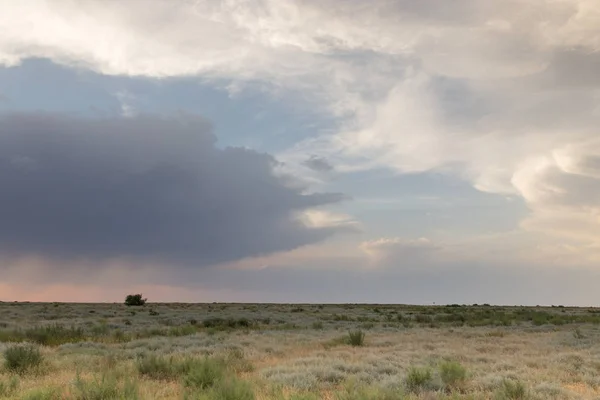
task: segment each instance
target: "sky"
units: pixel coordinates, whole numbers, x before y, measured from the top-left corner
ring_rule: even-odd
[[[0,301],[119,302],[129,293],[142,293],[151,301],[210,302],[295,302],[449,304],[600,305],[597,288],[600,268],[600,3],[596,0],[371,0],[139,0],[106,2],[98,0],[32,0],[0,2]]]

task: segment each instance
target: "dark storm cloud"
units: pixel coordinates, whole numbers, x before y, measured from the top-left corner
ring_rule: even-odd
[[[276,162],[271,156],[240,148],[217,149],[208,123],[196,117],[186,116],[168,119],[146,116],[133,118],[96,120],[54,115],[16,114],[0,117],[0,255],[12,257],[34,254],[57,259],[83,258],[97,260],[115,257],[135,257],[201,266],[290,249],[319,241],[334,233],[333,229],[307,228],[294,218],[294,213],[316,206],[340,201],[342,196],[337,194],[306,194],[288,177],[277,177],[272,173]]]
[[[309,158],[302,164],[315,171],[320,172],[328,172],[333,170],[333,166],[325,158],[313,155]]]

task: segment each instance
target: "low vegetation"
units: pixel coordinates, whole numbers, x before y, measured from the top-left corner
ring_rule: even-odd
[[[528,398],[526,386],[520,380],[505,379],[496,393],[496,400],[524,400]]]
[[[358,330],[354,331],[350,331],[348,335],[348,343],[352,346],[362,346],[364,345],[365,337],[365,333],[361,330]]]
[[[33,345],[19,345],[21,344],[8,347],[4,350],[4,360],[5,358],[4,366],[9,371],[21,374],[31,371],[39,367],[43,361],[43,357],[39,349]]]
[[[432,382],[433,374],[431,369],[427,367],[410,367],[405,380],[405,384],[408,391],[418,393],[426,390],[432,388]]]
[[[600,357],[595,349],[600,337],[600,311],[592,308],[546,307],[499,307],[487,305],[410,306],[406,305],[160,304],[137,308],[122,304],[0,303],[0,400],[200,399],[209,400],[372,400],[563,399],[600,398]]]
[[[459,362],[453,361],[445,361],[439,364],[439,374],[442,382],[447,390],[453,391],[456,390],[464,390],[467,379],[467,373],[466,368],[462,366]]]

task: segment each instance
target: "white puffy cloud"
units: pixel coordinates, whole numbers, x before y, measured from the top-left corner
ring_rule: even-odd
[[[401,173],[439,170],[459,176],[485,192],[520,195],[532,211],[522,224],[523,229],[554,234],[577,242],[584,251],[600,243],[597,199],[600,191],[598,129],[600,121],[600,82],[596,68],[600,63],[600,3],[594,0],[510,0],[498,2],[475,0],[423,0],[373,1],[211,0],[124,2],[31,1],[0,3],[0,64],[15,65],[27,57],[47,57],[58,63],[87,68],[107,74],[159,77],[196,75],[239,91],[247,81],[259,81],[272,91],[284,90],[301,91],[315,108],[339,117],[339,131],[302,142],[280,155],[288,163],[302,169],[308,155],[328,160],[337,173],[376,167],[391,168]]]

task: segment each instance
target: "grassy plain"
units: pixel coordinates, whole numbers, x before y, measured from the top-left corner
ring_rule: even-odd
[[[600,309],[557,307],[500,307],[485,305],[459,306],[268,304],[147,304],[138,308],[118,304],[5,303],[0,304],[0,399],[37,400],[75,399],[79,400],[138,399],[272,400],[463,399],[600,399]]]

